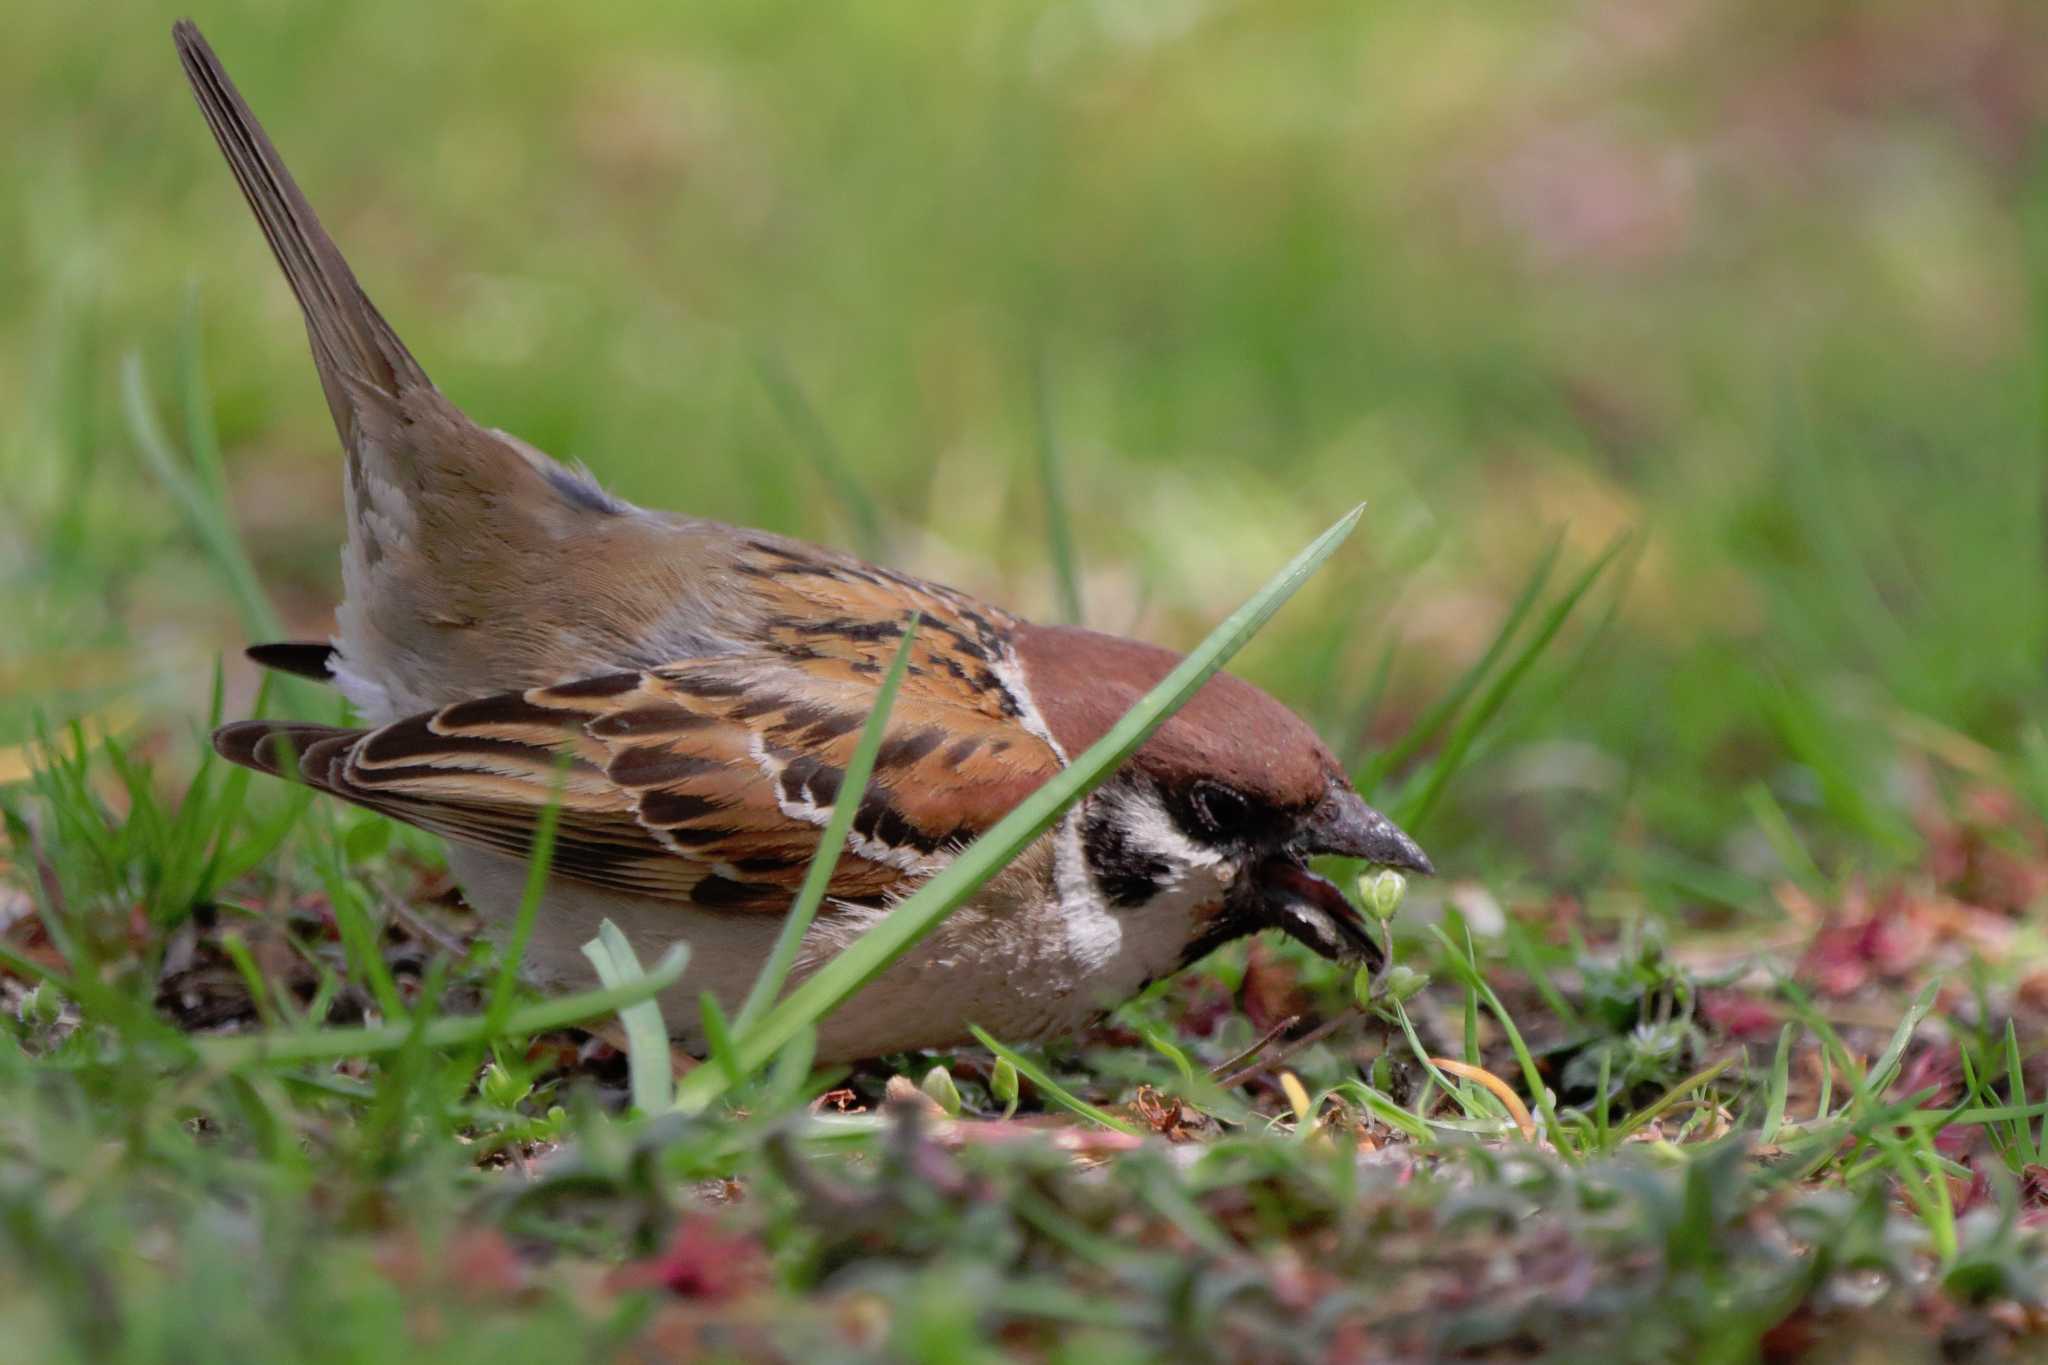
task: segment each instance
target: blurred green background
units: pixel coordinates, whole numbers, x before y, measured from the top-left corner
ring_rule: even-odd
[[[1555,536],[1570,572],[1634,529],[1626,592],[1594,598],[1424,836],[1443,862],[1694,905],[1738,904],[1779,866],[1747,796],[1769,792],[1823,857],[1908,858],[1916,803],[1942,774],[2017,770],[2048,794],[2048,156],[2048,7],[2016,0],[1928,4],[1662,0],[1480,6],[1316,0],[1086,0],[1025,4],[128,4],[94,9],[33,0],[12,7],[0,81],[7,192],[0,200],[0,746],[24,739],[36,713],[165,725],[165,752],[189,756],[213,662],[249,635],[215,561],[139,454],[134,399],[186,448],[219,434],[234,519],[287,626],[323,635],[337,587],[339,461],[294,307],[185,90],[166,30],[180,11],[200,21],[380,305],[443,389],[478,418],[589,466],[626,497],[851,547],[1047,618],[1061,614],[1042,455],[1055,454],[1089,624],[1185,646],[1351,502],[1370,500],[1365,532],[1240,661],[1360,761],[1474,659]],[[231,665],[231,710],[254,684]]]

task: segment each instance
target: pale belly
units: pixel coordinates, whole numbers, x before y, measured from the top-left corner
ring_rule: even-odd
[[[1057,911],[1022,890],[1042,881],[1007,872],[820,1024],[818,1059],[846,1060],[967,1042],[970,1022],[1007,1041],[1033,1041],[1070,1033],[1178,965],[1191,928],[1185,908],[1119,912],[1107,943],[1100,923],[1079,934]],[[781,917],[766,913],[719,912],[605,892],[561,881],[551,882],[523,960],[524,977],[547,990],[583,989],[596,984],[595,974],[580,949],[609,917],[647,966],[678,940],[689,942],[691,957],[683,978],[658,998],[668,1030],[687,1047],[701,1043],[699,995],[709,989],[730,1015],[746,996],[780,929]],[[492,936],[501,942],[513,923],[525,881],[525,865],[512,858],[449,845],[449,865]],[[799,979],[834,955],[884,912],[843,906],[821,917],[807,934],[793,978]]]

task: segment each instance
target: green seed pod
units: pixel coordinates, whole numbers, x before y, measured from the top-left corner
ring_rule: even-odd
[[[1019,1101],[1020,1090],[1018,1074],[1013,1064],[1006,1058],[999,1058],[995,1062],[990,1083],[991,1094],[995,1101],[1004,1106],[1004,1117],[1008,1117],[1015,1112]]]
[[[950,1117],[958,1117],[962,1108],[959,1092],[948,1070],[943,1065],[935,1065],[924,1077],[921,1087],[923,1093],[932,1100]]]
[[[1388,999],[1396,1003],[1406,1002],[1429,984],[1430,977],[1403,964],[1395,964],[1388,969],[1385,975],[1385,988]]]
[[[1400,872],[1388,868],[1361,875],[1358,886],[1361,898],[1372,913],[1382,920],[1390,919],[1397,911],[1405,893],[1406,879]]]

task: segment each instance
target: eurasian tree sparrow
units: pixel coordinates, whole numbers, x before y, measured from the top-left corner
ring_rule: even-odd
[[[470,904],[500,930],[516,915],[536,820],[565,780],[550,876],[524,966],[544,986],[589,984],[579,947],[609,917],[648,958],[680,937],[693,948],[688,972],[664,1002],[669,1021],[695,1021],[702,989],[735,1007],[763,962],[815,849],[883,673],[913,611],[923,619],[869,788],[796,972],[812,971],[1097,738],[1178,661],[1166,650],[1077,628],[1037,626],[958,592],[774,534],[640,509],[511,435],[477,425],[443,397],[371,303],[204,38],[186,21],[173,35],[198,103],[298,300],[346,459],[344,589],[333,645],[258,645],[256,660],[330,680],[349,697],[369,729],[248,720],[220,728],[213,742],[229,760],[309,785],[440,835]],[[1061,1035],[1224,942],[1270,925],[1330,956],[1371,955],[1375,943],[1344,895],[1305,866],[1310,855],[1337,854],[1428,873],[1423,851],[1362,799],[1310,727],[1258,688],[1219,674],[1106,782],[916,948],[822,1023],[817,1055],[837,1060],[957,1043],[971,1021],[1017,1041]]]

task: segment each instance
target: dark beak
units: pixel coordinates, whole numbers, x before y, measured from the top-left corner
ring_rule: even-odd
[[[1325,798],[1305,822],[1300,839],[1301,850],[1307,854],[1344,856],[1421,875],[1433,875],[1435,870],[1429,858],[1413,840],[1379,812],[1366,804],[1353,790],[1333,784]]]
[[[1326,797],[1308,817],[1284,854],[1260,863],[1248,883],[1256,899],[1250,912],[1258,922],[1278,927],[1323,956],[1342,961],[1364,960],[1377,964],[1380,957],[1379,941],[1365,920],[1338,887],[1305,866],[1308,856],[1320,855],[1344,856],[1421,875],[1434,874],[1433,863],[1412,839],[1347,787],[1333,783]]]

